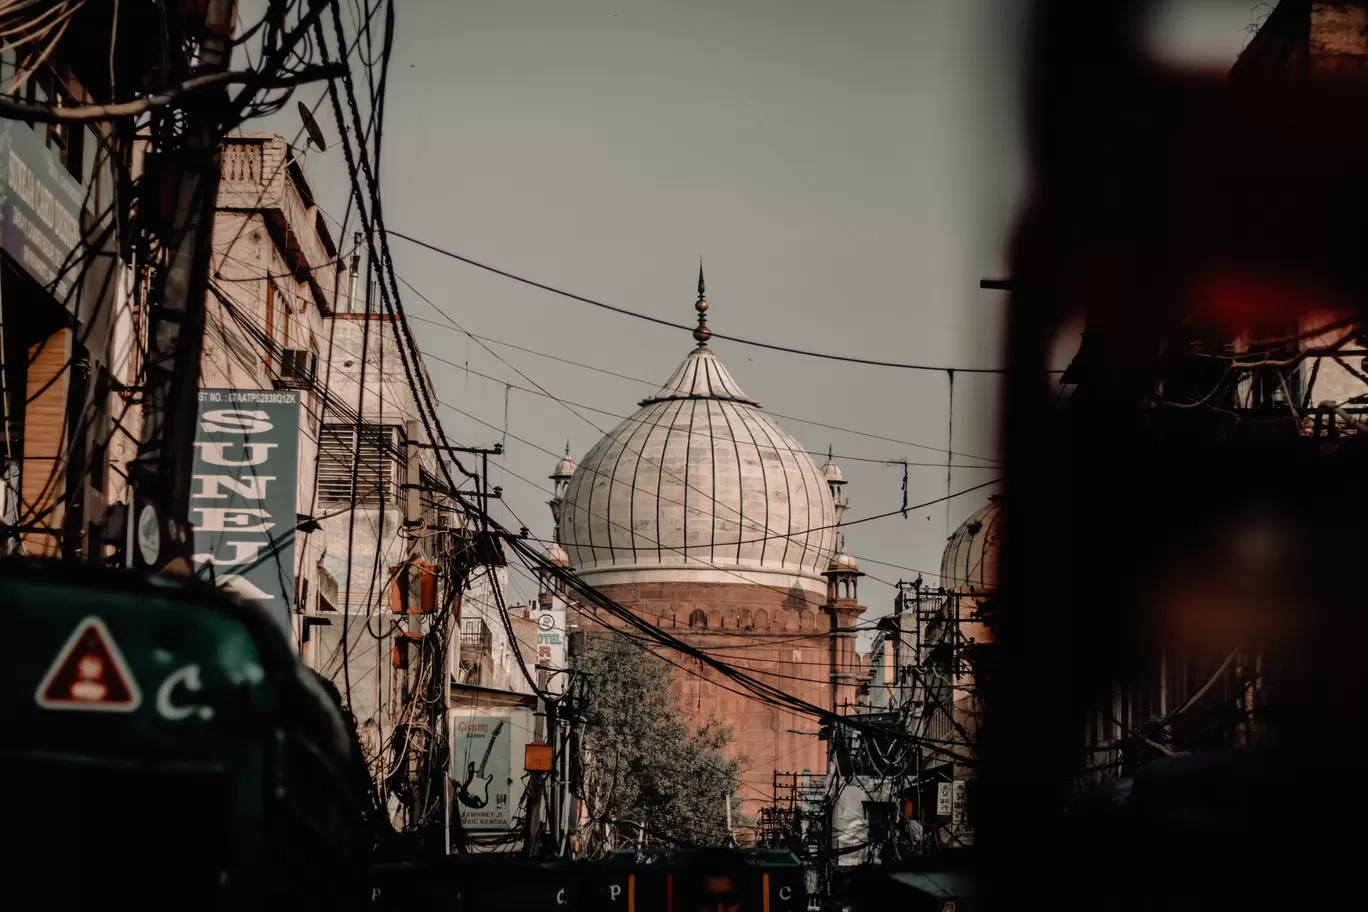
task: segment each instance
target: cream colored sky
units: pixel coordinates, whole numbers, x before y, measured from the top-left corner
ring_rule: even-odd
[[[389,226],[554,286],[665,318],[690,323],[699,255],[705,258],[713,329],[802,348],[943,366],[999,366],[1003,295],[977,289],[980,277],[1000,275],[1008,231],[1022,190],[1016,130],[1021,0],[466,0],[453,2],[401,2],[385,124],[382,178]],[[691,348],[688,335],[585,307],[395,242],[397,271],[470,331],[659,384]],[[774,411],[945,449],[949,414],[947,374],[870,368],[762,351],[719,340],[714,347],[745,391]],[[580,456],[618,419],[515,391],[507,394],[507,454],[502,475],[510,524],[550,534],[547,494],[515,476],[543,484],[556,459],[514,436],[558,453],[567,439]],[[891,582],[917,573],[872,563],[876,559],[936,574],[948,530],[984,502],[985,490],[911,515],[853,527],[846,541],[871,575],[861,592],[873,615],[891,611]],[[1168,3],[1155,31],[1159,43],[1227,66],[1242,45],[1253,2]],[[489,444],[503,437],[506,395],[504,385],[433,360],[428,364],[441,399],[498,428],[443,410],[447,432],[464,444]],[[495,345],[509,363],[563,399],[627,416],[650,388]],[[946,494],[945,453],[782,421],[809,449],[876,459],[939,463],[909,468],[909,499],[913,504]],[[996,378],[958,373],[955,379],[954,450],[979,456],[995,455]],[[902,469],[846,459],[853,519],[900,505]],[[414,323],[423,351],[520,386],[530,385],[509,367],[457,333]],[[326,209],[340,216],[348,187],[329,107],[318,115],[332,148],[308,156],[307,170]],[[955,491],[996,476],[992,468],[955,469]],[[300,125],[292,106],[258,127],[294,134]],[[439,319],[417,296],[408,296],[410,314]],[[242,5],[248,22],[263,3]],[[317,88],[298,95],[312,105]]]

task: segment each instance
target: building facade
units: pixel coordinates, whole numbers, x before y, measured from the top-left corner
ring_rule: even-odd
[[[341,279],[346,270],[325,219],[318,207],[295,150],[279,134],[238,132],[226,139],[222,146],[219,194],[214,226],[210,293],[205,296],[205,332],[198,385],[201,389],[290,390],[298,392],[299,418],[295,465],[294,516],[313,516],[319,459],[319,435],[325,420],[326,391],[319,365],[326,367],[327,345]],[[307,524],[294,534],[292,629],[308,656],[312,629],[301,620],[335,597],[335,581],[321,563],[325,540]]]
[[[0,383],[3,434],[0,438],[0,525],[4,530],[3,552],[93,560],[104,558],[105,509],[119,480],[110,473],[108,453],[125,447],[139,428],[120,424],[132,408],[122,390],[136,381],[138,336],[129,299],[137,279],[136,255],[121,233],[120,209],[131,201],[118,176],[138,169],[141,149],[120,139],[107,124],[27,123],[0,119],[0,236],[0,348],[5,368]],[[34,68],[9,45],[0,54],[0,76],[5,94],[37,104],[80,104],[95,101],[104,89],[81,62],[61,53]]]

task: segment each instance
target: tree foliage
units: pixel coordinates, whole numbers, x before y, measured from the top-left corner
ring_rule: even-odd
[[[742,758],[727,759],[722,749],[733,739],[731,729],[713,716],[695,728],[682,719],[681,705],[670,691],[672,668],[625,637],[605,632],[593,632],[586,637],[586,650],[577,667],[583,675],[585,703],[584,745],[590,765],[590,781],[586,783],[588,803],[596,821],[632,821],[644,825],[653,836],[682,844],[719,845],[727,838],[727,799],[737,791]],[[630,826],[619,830],[636,837]]]

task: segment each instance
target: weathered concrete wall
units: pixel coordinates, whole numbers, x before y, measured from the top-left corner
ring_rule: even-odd
[[[478,620],[483,622],[490,635],[488,650],[477,644],[463,644],[452,652],[452,673],[460,682],[460,669],[463,665],[479,669],[478,687],[521,694],[532,694],[533,690],[520,669],[513,651],[515,644],[527,666],[535,674],[536,660],[536,624],[524,615],[520,616],[509,604],[508,571],[506,567],[480,567],[472,576],[462,599],[460,622]],[[511,620],[518,643],[510,644],[501,619],[494,590],[497,585],[504,602],[511,610]],[[459,622],[453,638],[459,642]]]

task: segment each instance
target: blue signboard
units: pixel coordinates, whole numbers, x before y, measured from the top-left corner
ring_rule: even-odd
[[[198,575],[247,598],[261,601],[289,631],[293,600],[300,398],[297,391],[209,389],[200,391],[190,515],[194,531],[194,561]]]
[[[57,300],[70,303],[69,295],[80,270],[68,260],[81,240],[81,214],[85,193],[83,186],[71,176],[33,128],[21,121],[2,120],[0,124],[0,246],[28,273],[43,286],[50,287]]]

